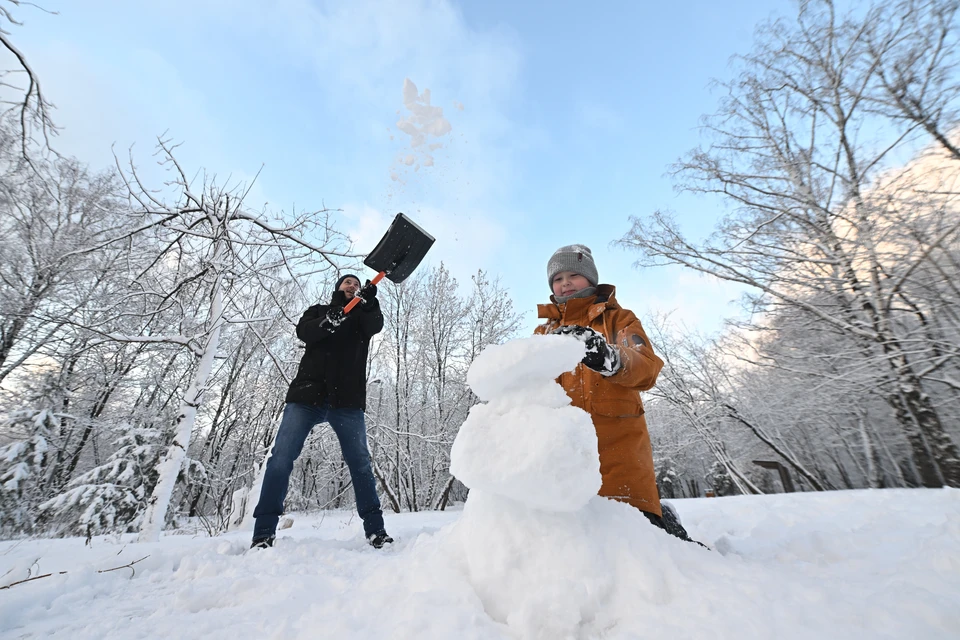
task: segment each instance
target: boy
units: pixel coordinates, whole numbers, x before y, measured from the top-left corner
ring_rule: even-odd
[[[549,260],[547,268],[548,284],[552,290],[551,303],[538,305],[539,316],[547,321],[535,329],[536,334],[560,333],[576,337],[585,343],[588,352],[574,371],[563,373],[559,380],[574,405],[583,409],[591,415],[597,433],[602,481],[599,495],[627,503],[639,509],[652,523],[685,540],[689,538],[671,508],[662,509],[656,482],[651,444],[639,392],[652,388],[664,363],[654,352],[640,322],[632,311],[623,308],[616,302],[614,285],[598,284],[598,273],[590,248],[575,243],[558,249]]]

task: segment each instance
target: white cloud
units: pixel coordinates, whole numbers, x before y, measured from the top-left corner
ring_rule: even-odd
[[[438,239],[424,266],[444,262],[462,283],[479,268],[515,275],[516,237],[510,201],[520,174],[513,162],[514,152],[539,132],[520,129],[510,120],[508,107],[524,87],[519,81],[523,62],[518,37],[507,29],[470,27],[455,4],[446,0],[328,2],[305,0],[171,0],[162,4],[94,2],[83,11],[58,15],[59,30],[34,30],[33,59],[58,106],[57,121],[66,128],[58,149],[99,166],[112,162],[111,142],[121,154],[135,141],[135,159],[144,170],[157,171],[147,178],[150,185],[160,178],[152,154],[155,136],[165,131],[184,144],[178,153],[186,169],[206,167],[247,183],[263,161],[266,167],[246,202],[255,209],[269,200],[272,208],[327,206],[344,210],[340,228],[350,234],[358,253],[370,251],[398,210],[406,212]],[[443,116],[426,129],[424,143],[412,148],[411,139],[397,129],[398,116],[409,117],[409,105],[429,106]],[[404,112],[404,78],[415,82],[419,90]],[[215,79],[238,77],[241,82],[224,93]],[[248,107],[259,98],[260,110],[252,116]],[[297,177],[277,186],[292,172]]]
[[[238,37],[269,43],[264,52],[269,60],[286,65],[308,65],[324,90],[323,99],[343,112],[343,120],[329,123],[332,127],[360,117],[383,118],[363,132],[368,138],[355,140],[357,145],[390,143],[390,133],[384,136],[382,124],[396,125],[397,108],[418,106],[415,100],[404,99],[402,92],[405,77],[430,90],[433,103],[454,103],[457,119],[451,123],[445,118],[432,119],[432,125],[443,128],[430,133],[447,133],[451,124],[457,135],[446,136],[443,158],[430,153],[420,160],[421,167],[443,166],[443,178],[431,186],[433,199],[477,198],[501,192],[515,175],[506,149],[524,137],[507,118],[505,105],[519,88],[521,58],[515,36],[502,30],[472,30],[452,3],[440,0],[416,0],[400,3],[384,0],[345,3],[286,0],[270,4],[248,0],[242,3],[214,0],[207,5],[225,7],[221,18],[239,31]],[[394,168],[383,166],[384,176],[402,177]]]
[[[445,217],[497,243],[501,201],[516,179],[509,148],[522,137],[506,115],[506,105],[518,87],[521,59],[516,36],[502,29],[471,29],[454,3],[443,0],[329,2],[305,0],[171,0],[161,5],[94,2],[81,12],[68,8],[27,34],[32,40],[31,57],[57,107],[56,120],[65,128],[56,148],[98,166],[112,165],[111,143],[123,158],[135,142],[134,157],[151,185],[162,178],[152,155],[156,136],[167,130],[173,140],[185,142],[178,154],[187,169],[203,167],[247,179],[265,162],[266,168],[248,201],[252,206],[270,200],[278,206],[320,206],[319,197],[331,208],[359,199],[390,210],[450,211]],[[425,141],[415,152],[397,128],[397,110],[404,108],[403,84],[408,77],[424,89],[406,106],[454,105],[424,129]],[[277,190],[276,184],[294,163],[325,177],[331,165],[351,176],[353,184],[323,183],[322,191],[304,180]],[[296,117],[310,118],[298,140],[271,134],[285,112],[279,106],[292,103]],[[226,63],[245,80],[229,92],[236,107],[224,111],[223,92],[214,93],[203,78],[234,77],[219,66]],[[248,96],[274,96],[277,110],[250,119],[245,109]],[[340,134],[336,147],[311,136]],[[117,33],[116,39],[102,37],[106,32]]]
[[[134,158],[147,173],[155,163],[152,156],[157,137],[167,132],[175,141],[190,137],[191,147],[203,148],[205,155],[220,145],[222,129],[217,120],[210,115],[202,94],[185,86],[177,70],[156,51],[141,48],[127,52],[123,59],[100,55],[71,42],[59,41],[33,52],[31,60],[56,106],[54,119],[63,132],[54,143],[59,152],[80,157],[98,168],[113,164],[112,145],[123,162],[127,158],[129,148],[135,145]]]
[[[618,278],[617,296],[620,302],[641,316],[652,314],[669,315],[671,324],[681,330],[695,330],[707,333],[719,331],[722,327],[722,320],[739,316],[741,312],[739,298],[746,290],[743,286],[678,266],[629,270],[629,276]],[[616,273],[625,273],[614,266],[621,258],[614,253],[611,257]]]
[[[401,88],[407,76],[433,91],[433,104],[455,104],[457,137],[444,151],[450,159],[444,172],[463,178],[434,185],[437,198],[476,197],[510,182],[509,155],[501,150],[518,136],[505,113],[505,104],[518,88],[520,57],[515,35],[499,29],[472,29],[453,3],[443,0],[329,2],[306,0],[170,0],[161,5],[94,2],[82,12],[68,8],[23,33],[31,40],[31,58],[58,106],[57,119],[65,128],[62,150],[101,165],[110,160],[109,145],[114,141],[124,148],[133,142],[149,153],[153,137],[165,131],[203,151],[202,166],[230,167],[232,157],[216,157],[216,151],[241,138],[249,126],[269,131],[273,122],[236,120],[248,96],[276,96],[277,113],[256,115],[279,118],[292,112],[312,120],[306,132],[349,131],[355,149],[337,150],[389,183],[390,159],[378,166],[369,164],[368,157],[391,146],[385,127],[396,131],[396,110],[402,105]],[[234,74],[246,70],[240,84],[225,91],[215,81],[204,86],[202,77],[229,77],[223,64]],[[330,153],[319,141],[302,135],[294,144],[313,145],[314,153]],[[276,167],[270,148],[249,154]],[[223,95],[235,96],[236,109],[223,113]],[[436,157],[421,166],[442,165],[444,158]],[[472,108],[466,113],[458,107],[466,102]],[[219,86],[221,91],[211,96],[211,86]],[[106,33],[118,33],[116,38],[104,39]]]
[[[341,219],[345,222],[344,231],[358,252],[366,253],[373,249],[385,232],[393,218],[385,213],[367,204],[348,204],[343,207],[343,215]]]

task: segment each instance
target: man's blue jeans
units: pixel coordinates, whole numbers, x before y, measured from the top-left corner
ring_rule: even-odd
[[[326,403],[322,406],[287,402],[265,473],[259,501],[254,511],[256,520],[253,537],[259,539],[274,536],[288,490],[290,477],[295,461],[301,452],[307,437],[315,425],[328,422],[338,437],[343,457],[350,473],[355,494],[357,510],[364,523],[365,536],[384,530],[384,523],[368,448],[363,409],[332,408]]]

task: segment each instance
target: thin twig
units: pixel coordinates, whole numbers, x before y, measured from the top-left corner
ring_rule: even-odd
[[[66,571],[61,571],[59,572],[53,572],[41,575],[31,577],[0,587],[0,590],[8,589],[14,586],[30,582],[55,575],[63,575],[69,573]],[[149,554],[139,559],[120,566],[114,567],[108,569],[98,570],[97,573],[101,574],[128,568],[131,570],[131,578],[134,577],[135,573],[134,565],[148,558]]]

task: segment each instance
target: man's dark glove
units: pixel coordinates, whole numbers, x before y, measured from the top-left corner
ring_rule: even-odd
[[[342,307],[333,306],[328,309],[325,317],[327,325],[332,328],[336,328],[343,322],[345,315]]]
[[[377,286],[369,280],[367,280],[363,287],[356,294],[361,300],[360,304],[361,308],[368,310],[376,306]]]
[[[606,376],[610,376],[618,372],[621,367],[621,362],[619,352],[616,348],[608,344],[601,334],[592,329],[576,325],[565,325],[553,332],[560,335],[568,335],[577,339],[584,343],[587,352],[581,362],[586,366]]]

